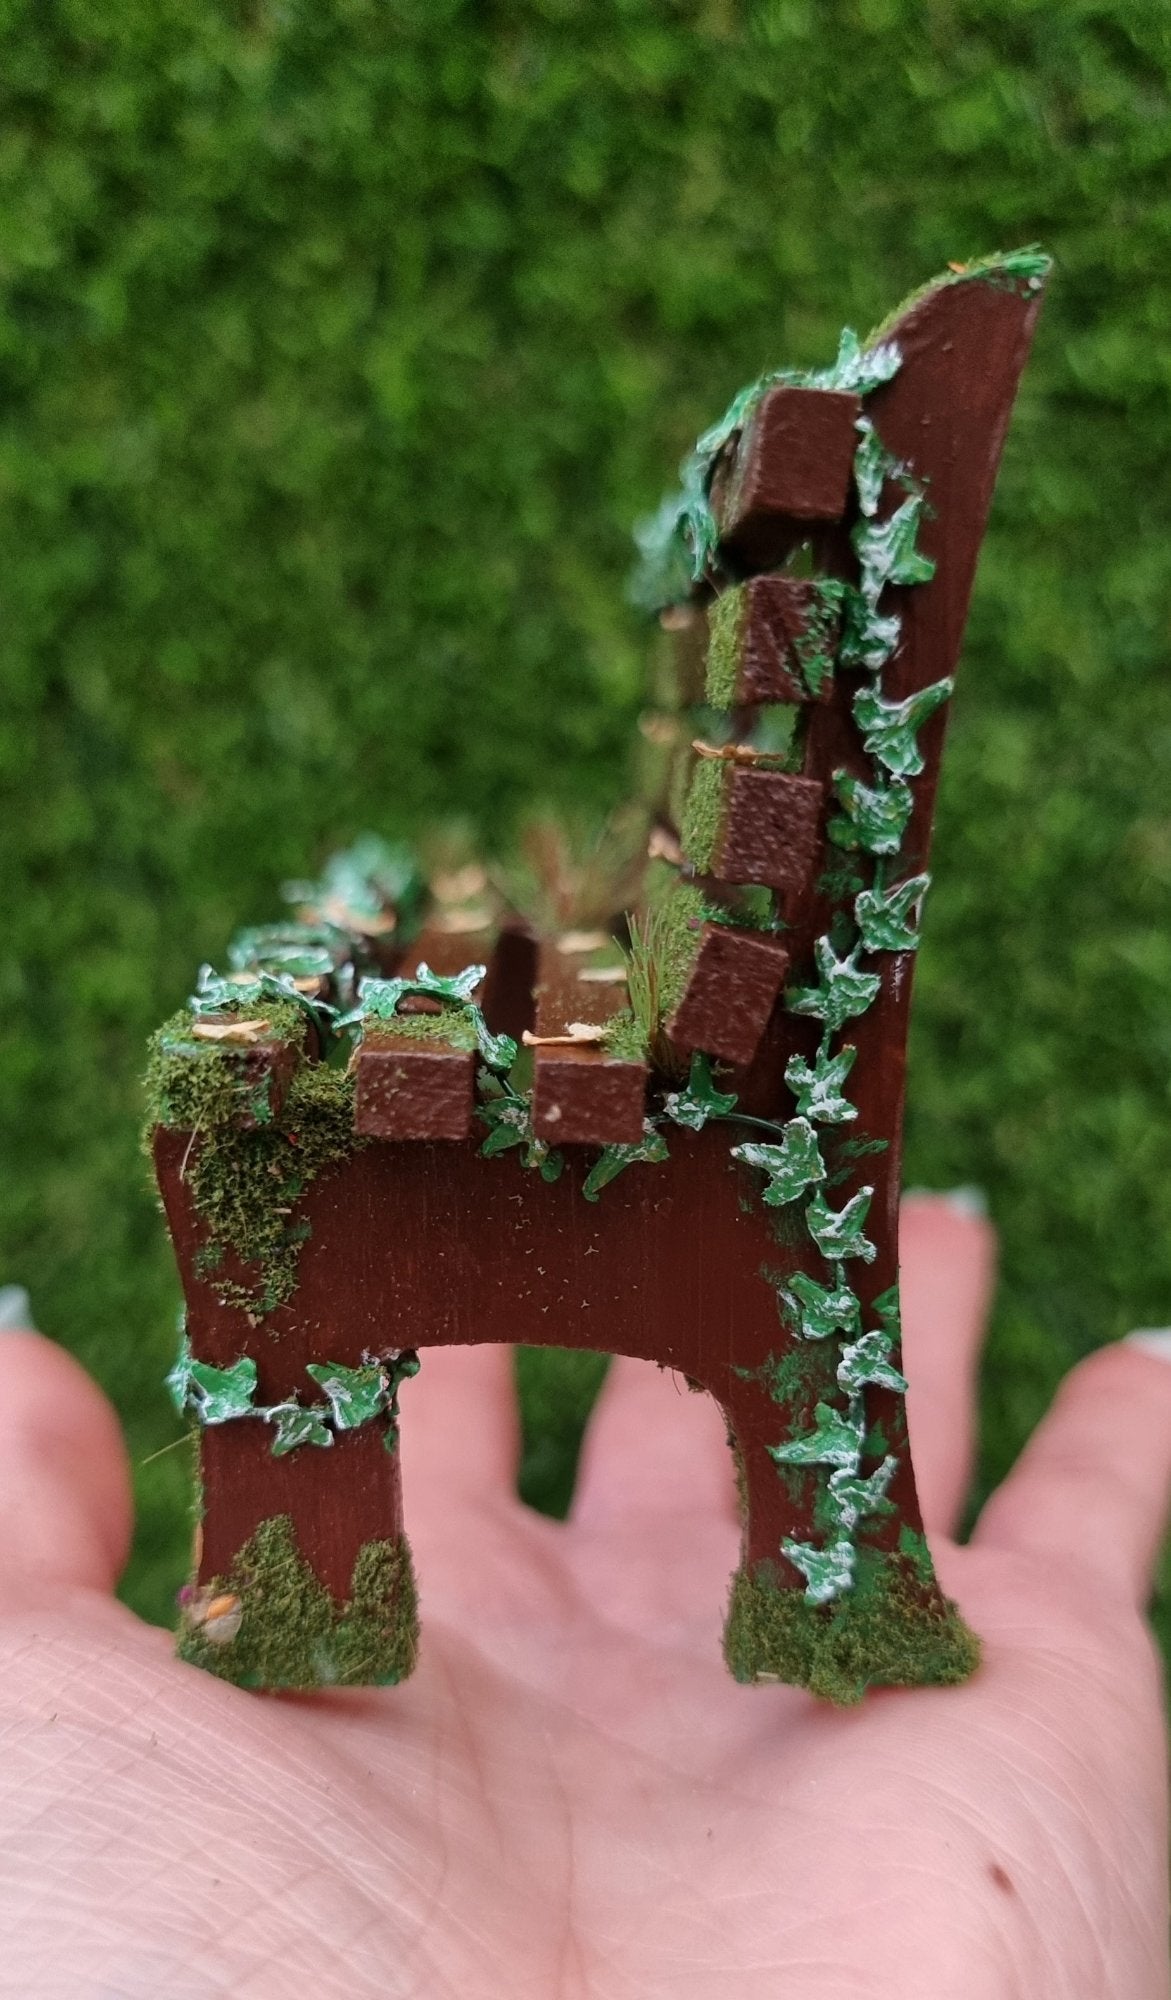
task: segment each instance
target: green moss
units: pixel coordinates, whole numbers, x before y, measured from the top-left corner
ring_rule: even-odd
[[[618,1060],[634,1062],[641,1062],[646,1059],[648,1050],[648,1038],[646,1028],[630,1009],[624,1009],[606,1024],[605,1040],[602,1045],[608,1055]]]
[[[656,912],[658,923],[655,939],[657,966],[659,1020],[669,1020],[682,999],[699,946],[702,925],[712,919],[712,912],[701,892],[691,884],[683,884],[676,887]]]
[[[256,1001],[239,1006],[240,1019],[268,1021],[271,1032],[262,1044],[233,1045],[201,1040],[193,1036],[194,1018],[186,1007],[169,1018],[150,1039],[144,1086],[147,1105],[147,1135],[158,1124],[185,1130],[205,1131],[232,1123],[245,1115],[264,1125],[273,1119],[269,1075],[255,1076],[255,1065],[247,1066],[243,1059],[269,1043],[303,1043],[306,1017],[293,1003]]]
[[[734,1577],[724,1637],[724,1652],[730,1671],[739,1682],[780,1681],[805,1688],[840,1706],[858,1703],[869,1686],[953,1685],[968,1679],[980,1662],[980,1644],[954,1606],[907,1556],[866,1550],[859,1554],[858,1581],[849,1593],[827,1606],[810,1605],[800,1587],[782,1586],[775,1564],[764,1562]]]
[[[263,1315],[287,1300],[295,1290],[297,1258],[309,1226],[296,1218],[296,1203],[319,1173],[348,1156],[360,1142],[353,1130],[354,1079],[344,1071],[303,1061],[291,1082],[279,1116],[272,1124],[250,1129],[218,1120],[191,1127],[197,1134],[185,1173],[195,1207],[209,1234],[202,1255],[205,1268],[215,1252],[230,1252],[256,1272],[251,1283],[222,1279],[217,1287],[222,1297]]]
[[[228,1592],[241,1598],[243,1615],[238,1635],[226,1644],[214,1645],[188,1613],[180,1630],[177,1649],[180,1657],[238,1686],[310,1690],[329,1686],[391,1684],[408,1677],[415,1663],[418,1634],[417,1601],[409,1550],[404,1538],[363,1543],[354,1564],[349,1600],[338,1606],[299,1551],[290,1515],[279,1515],[265,1520],[237,1555],[227,1576],[205,1587],[203,1595]]]
[[[725,788],[725,762],[721,759],[706,757],[698,759],[693,772],[681,829],[681,843],[689,859],[700,872],[708,872],[713,867],[723,823]]]
[[[890,335],[899,320],[932,293],[960,283],[982,282],[1003,288],[1032,293],[1040,290],[1052,268],[1052,259],[1033,244],[1014,251],[990,253],[952,266],[912,292],[869,334],[864,345],[869,348]]]
[[[816,581],[805,627],[795,648],[802,677],[809,692],[815,699],[819,696],[823,683],[833,674],[844,587],[837,579],[823,578]]]
[[[742,585],[724,591],[715,601],[708,613],[709,644],[707,658],[706,699],[714,708],[727,709],[734,705],[741,660],[741,637],[746,595]]]
[[[478,1046],[474,1026],[466,1009],[451,1007],[434,1014],[397,1015],[388,1018],[379,1017],[369,1023],[370,1031],[380,1036],[386,1035],[407,1040],[441,1044],[462,1051],[476,1052]]]

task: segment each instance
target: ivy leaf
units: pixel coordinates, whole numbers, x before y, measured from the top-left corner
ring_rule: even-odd
[[[748,1143],[731,1149],[732,1157],[767,1172],[769,1179],[761,1197],[767,1206],[784,1206],[796,1199],[811,1187],[825,1179],[826,1169],[820,1153],[816,1132],[807,1119],[798,1117],[786,1123],[782,1145]]]
[[[881,779],[874,787],[867,786],[844,769],[834,771],[834,784],[845,815],[831,818],[828,828],[829,839],[836,845],[848,851],[859,849],[878,855],[898,853],[913,807],[913,797],[910,787],[900,779],[887,783]]]
[[[476,1105],[476,1114],[491,1128],[479,1149],[481,1157],[491,1157],[517,1145],[524,1145],[523,1166],[527,1169],[536,1169],[544,1181],[550,1183],[558,1179],[564,1167],[564,1156],[545,1141],[535,1139],[532,1130],[531,1107],[529,1100],[508,1088],[487,1069],[482,1069],[477,1077],[478,1088],[487,1100]]]
[[[806,1579],[805,1601],[815,1605],[826,1604],[847,1593],[852,1588],[857,1554],[848,1536],[842,1536],[822,1547],[788,1538],[782,1541],[782,1551]]]
[[[798,1321],[801,1338],[808,1340],[819,1340],[840,1332],[847,1334],[857,1333],[860,1323],[860,1308],[858,1298],[843,1281],[831,1288],[826,1288],[802,1273],[795,1273],[789,1281],[789,1286],[781,1295],[785,1305]]]
[[[893,1364],[891,1357],[894,1347],[893,1336],[883,1328],[864,1333],[859,1339],[844,1348],[837,1368],[837,1379],[840,1386],[853,1395],[869,1385],[890,1389],[905,1394],[908,1385],[905,1377]]]
[[[788,1011],[823,1019],[831,1031],[841,1028],[846,1021],[866,1011],[878,994],[881,984],[881,976],[862,971],[856,963],[858,946],[842,959],[838,957],[828,936],[821,936],[814,947],[819,980],[818,987],[795,989],[787,998]]]
[[[199,1420],[203,1425],[213,1425],[253,1413],[253,1399],[257,1384],[257,1365],[251,1357],[242,1357],[224,1369],[194,1360],[188,1362],[188,1378]]]
[[[334,1436],[326,1421],[326,1413],[318,1406],[303,1407],[295,1399],[269,1408],[268,1419],[275,1422],[276,1431],[271,1448],[271,1456],[282,1456],[303,1445],[329,1447],[333,1445]]]
[[[861,1455],[864,1439],[862,1424],[852,1413],[847,1415],[825,1403],[817,1403],[814,1414],[815,1430],[797,1437],[782,1445],[765,1447],[776,1463],[802,1465],[824,1465],[856,1471]]]
[[[886,584],[915,585],[929,582],[935,573],[935,563],[917,548],[917,535],[923,504],[922,494],[912,494],[883,522],[865,518],[855,526],[851,540],[861,568],[863,594],[872,605]]]
[[[591,1169],[583,1185],[583,1194],[587,1200],[596,1201],[601,1189],[630,1166],[639,1163],[661,1163],[669,1158],[667,1143],[647,1120],[642,1141],[629,1144],[612,1145],[605,1148]]]
[[[837,357],[828,369],[817,371],[812,380],[813,386],[852,391],[865,397],[894,376],[902,364],[902,354],[896,343],[891,341],[864,348],[852,328],[844,328],[841,332]]]
[[[798,1113],[804,1118],[827,1124],[841,1124],[855,1119],[858,1111],[841,1093],[841,1088],[856,1059],[856,1048],[848,1044],[834,1057],[819,1049],[811,1066],[801,1055],[790,1058],[784,1073],[786,1082],[796,1097]]]
[[[184,1314],[180,1314],[180,1346],[175,1362],[165,1378],[165,1384],[177,1413],[182,1417],[187,1409],[190,1385],[190,1369],[193,1357]]]
[[[345,1024],[337,1008],[322,998],[300,990],[290,975],[260,971],[255,978],[233,979],[222,977],[207,963],[198,972],[196,991],[186,1003],[195,1017],[222,1012],[232,1013],[242,1005],[263,1001],[285,1002],[297,1006],[319,1033],[323,1048],[328,1050],[337,1030]]]
[[[483,983],[486,976],[486,965],[473,963],[451,976],[435,975],[425,962],[420,962],[410,982],[406,982],[408,990],[466,1006],[472,1004],[475,994]]]
[[[515,1061],[518,1053],[516,1041],[506,1035],[494,1035],[487,1026],[482,1012],[472,997],[486,977],[485,965],[471,965],[452,976],[436,975],[422,962],[411,978],[365,978],[359,986],[360,1005],[355,1014],[345,1017],[342,1026],[367,1016],[382,1020],[393,1019],[402,999],[408,995],[432,998],[460,1008],[467,1016],[484,1062],[493,1070],[508,1070]]]
[[[872,1309],[882,1321],[885,1328],[896,1343],[901,1340],[901,1315],[899,1287],[897,1282],[875,1298],[872,1304]]]
[[[843,1469],[834,1471],[829,1477],[827,1494],[829,1514],[835,1528],[841,1533],[852,1534],[860,1520],[879,1514],[889,1514],[894,1508],[886,1496],[899,1461],[892,1453],[869,1475],[864,1478]]]
[[[664,1114],[676,1124],[692,1130],[700,1131],[710,1117],[728,1116],[738,1101],[735,1093],[723,1094],[716,1089],[712,1080],[710,1060],[706,1054],[697,1051],[692,1056],[688,1081],[683,1090],[667,1094],[663,1103]]]
[[[864,517],[870,518],[876,513],[884,483],[897,470],[898,460],[887,451],[870,419],[861,416],[857,423],[860,440],[855,452],[853,468],[860,510]]]
[[[897,645],[901,630],[901,621],[898,613],[879,614],[875,604],[867,599],[860,590],[848,588],[844,598],[845,615],[839,653],[840,664],[849,667],[860,667],[876,673],[889,660]]]
[[[805,626],[795,641],[794,649],[803,681],[813,698],[817,699],[826,680],[832,676],[834,668],[834,651],[838,634],[839,615],[849,587],[839,579],[828,577],[814,580]]]
[[[519,1097],[498,1095],[476,1105],[476,1114],[490,1129],[480,1148],[481,1157],[491,1157],[509,1148],[529,1141],[531,1137],[531,1116],[527,1101]]]
[[[918,922],[922,901],[930,884],[930,876],[925,873],[907,879],[887,890],[876,886],[859,893],[855,899],[854,912],[861,932],[863,948],[869,951],[904,951],[917,949],[919,942]]]
[[[335,1363],[307,1363],[307,1371],[323,1389],[329,1403],[333,1425],[339,1432],[354,1429],[379,1415],[389,1399],[389,1388],[385,1372],[379,1364],[367,1364],[354,1369]]]
[[[950,678],[945,678],[899,701],[886,701],[873,687],[863,686],[856,693],[853,705],[854,716],[863,732],[864,747],[895,777],[914,777],[924,769],[924,760],[917,741],[917,731],[953,691],[954,681]]]
[[[846,1260],[857,1257],[868,1263],[873,1262],[877,1254],[876,1246],[865,1237],[863,1230],[873,1193],[873,1187],[865,1187],[852,1197],[840,1211],[831,1210],[819,1189],[805,1213],[810,1233],[819,1251],[830,1261]]]

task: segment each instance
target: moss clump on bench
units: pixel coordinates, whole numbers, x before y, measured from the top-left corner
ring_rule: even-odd
[[[339,1605],[317,1578],[298,1548],[290,1515],[282,1514],[264,1520],[236,1557],[226,1578],[216,1578],[199,1593],[204,1603],[218,1594],[239,1598],[242,1615],[235,1637],[217,1644],[189,1609],[177,1648],[181,1658],[239,1686],[312,1690],[330,1686],[392,1684],[408,1677],[415,1663],[418,1638],[417,1599],[409,1550],[403,1538],[364,1542],[354,1563],[348,1600]]]
[[[216,1276],[220,1297],[263,1315],[289,1300],[296,1288],[296,1257],[310,1229],[296,1219],[295,1204],[320,1172],[346,1158],[362,1142],[353,1129],[354,1080],[346,1071],[300,1059],[278,1116],[269,1123],[248,1128],[237,1122],[238,1101],[229,1078],[214,1074],[231,1072],[218,1044],[207,1044],[208,1065],[168,1045],[168,1033],[190,1017],[180,1014],[154,1037],[147,1077],[147,1148],[157,1125],[192,1132],[192,1143],[185,1175],[198,1214],[208,1234],[199,1259],[205,1276],[217,1271],[228,1251],[256,1273],[252,1284]],[[290,1007],[300,1032],[301,1015]]]
[[[775,1563],[763,1562],[737,1573],[733,1581],[724,1638],[725,1659],[734,1678],[745,1683],[775,1680],[801,1686],[841,1707],[858,1703],[869,1686],[956,1685],[967,1679],[980,1663],[980,1644],[955,1607],[922,1572],[921,1537],[905,1535],[900,1552],[860,1551],[854,1588],[830,1605],[810,1605],[800,1587],[782,1586]]]
[[[463,1052],[477,1052],[478,1044],[474,1026],[466,1010],[450,1007],[436,1013],[399,1014],[389,1017],[369,1017],[365,1024],[365,1031],[373,1037],[390,1037],[427,1044],[443,1045]]]
[[[229,1125],[247,1113],[257,1124],[271,1123],[273,1115],[265,1078],[247,1077],[236,1057],[275,1045],[303,1043],[306,1015],[292,1002],[257,1000],[234,1007],[232,1017],[241,1021],[265,1021],[269,1026],[263,1040],[234,1045],[199,1039],[194,1033],[196,1019],[186,1007],[169,1018],[151,1037],[144,1083],[149,1131],[156,1125],[203,1132]]]

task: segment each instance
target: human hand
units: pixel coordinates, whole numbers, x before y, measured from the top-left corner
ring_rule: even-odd
[[[0,1336],[0,1732],[0,1992],[31,2000],[373,2000],[780,2000],[1167,2000],[1166,1787],[1160,1673],[1141,1611],[1171,1483],[1171,1365],[1132,1345],[1104,1350],[1078,1368],[966,1548],[948,1541],[967,1485],[974,1375],[994,1252],[990,1230],[937,1197],[904,1204],[903,1274],[910,1422],[925,1514],[942,1584],[985,1640],[985,1666],[964,1688],[873,1692],[857,1710],[835,1711],[792,1689],[736,1687],[718,1656],[719,1619],[737,1539],[730,1465],[718,1411],[642,1363],[615,1363],[589,1430],[572,1520],[556,1524],[515,1499],[516,1416],[506,1349],[432,1350],[403,1399],[404,1484],[424,1615],[420,1668],[402,1688],[300,1696],[248,1695],[172,1659],[170,1636],[143,1624],[111,1596],[131,1528],[125,1450],[110,1406],[67,1354],[32,1333]]]

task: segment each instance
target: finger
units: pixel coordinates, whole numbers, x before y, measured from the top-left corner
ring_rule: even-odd
[[[995,1275],[996,1239],[992,1225],[972,1204],[949,1194],[908,1194],[900,1210],[900,1280],[909,1432],[921,1509],[927,1529],[947,1534],[954,1533],[969,1485],[973,1453],[977,1373]]]
[[[419,1376],[404,1382],[400,1390],[401,1434],[408,1511],[413,1515],[419,1499],[425,1507],[430,1494],[441,1506],[447,1495],[513,1491],[519,1458],[519,1423],[512,1365],[512,1349],[507,1345],[485,1344],[467,1347],[431,1347],[421,1350]]]
[[[1166,1333],[1162,1352],[1132,1338],[1097,1351],[1067,1375],[1052,1406],[1012,1471],[984,1507],[973,1540],[1086,1572],[1095,1584],[1122,1592],[1138,1604],[1147,1599],[1171,1496],[1171,1334]]]
[[[710,1394],[690,1392],[683,1377],[646,1362],[618,1356],[612,1364],[586,1432],[572,1508],[573,1522],[591,1527],[629,1521],[631,1516],[737,1518],[734,1469],[723,1415]]]
[[[126,1561],[131,1537],[132,1509],[129,1469],[120,1424],[111,1404],[86,1371],[61,1348],[35,1332],[6,1330],[0,1333],[0,1575],[8,1599],[28,1585],[112,1589]]]

